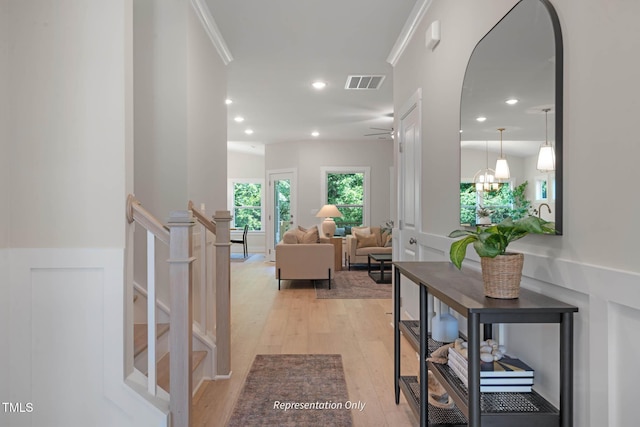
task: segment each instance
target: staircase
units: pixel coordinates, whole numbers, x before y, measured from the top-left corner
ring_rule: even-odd
[[[228,211],[217,211],[213,222],[189,202],[188,211],[172,211],[167,227],[155,219],[131,194],[127,201],[127,220],[141,226],[147,231],[146,262],[146,284],[133,283],[132,310],[137,323],[130,324],[133,330],[132,350],[128,351],[132,367],[147,377],[146,393],[153,399],[168,399],[172,427],[189,427],[191,423],[191,398],[203,381],[209,379],[224,379],[230,377],[230,245],[229,224],[231,217]],[[169,247],[168,272],[159,283],[168,283],[168,289],[157,289],[156,276],[162,266],[156,255],[156,247],[159,243]]]
[[[168,334],[170,326],[168,323],[157,323],[156,346],[156,352],[158,360],[157,365],[157,385],[167,392],[169,392],[170,380],[170,353],[168,350]],[[147,351],[148,347],[147,330],[147,324],[134,324],[134,367],[148,376],[147,361]],[[194,395],[199,386],[206,377],[203,362],[208,355],[208,351],[192,351],[192,375],[193,393]]]

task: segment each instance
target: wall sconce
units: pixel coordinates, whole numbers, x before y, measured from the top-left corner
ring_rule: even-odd
[[[508,164],[506,159],[503,155],[503,146],[502,135],[505,128],[499,128],[496,130],[500,131],[500,157],[497,159],[495,171],[495,179],[504,179],[506,180],[510,178],[510,172]]]
[[[550,110],[550,108],[546,108],[541,111],[545,111],[545,143],[540,147],[538,155],[537,166],[536,168],[540,171],[543,172],[555,171],[555,154],[553,146],[548,142],[548,113]]]

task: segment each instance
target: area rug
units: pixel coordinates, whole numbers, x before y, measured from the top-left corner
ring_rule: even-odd
[[[337,354],[322,355],[286,354],[284,355],[256,355],[253,363],[233,411],[228,425],[233,427],[260,426],[340,426],[352,426],[351,410],[362,410],[360,402],[349,402],[341,355]]]
[[[247,254],[249,255],[245,258],[242,253],[231,253],[230,256],[230,262],[244,262],[251,258],[253,255],[251,254]]]
[[[326,286],[326,281],[316,286],[316,297],[319,299],[388,299],[392,298],[392,288],[391,284],[378,284],[372,279],[368,275],[367,271],[343,271],[335,271],[335,276],[330,289]]]

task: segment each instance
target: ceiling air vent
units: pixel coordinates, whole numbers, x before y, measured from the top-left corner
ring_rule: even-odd
[[[385,79],[385,75],[349,75],[344,89],[351,90],[377,90],[381,85]]]

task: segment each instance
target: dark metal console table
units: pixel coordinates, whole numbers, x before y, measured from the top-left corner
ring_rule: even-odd
[[[522,288],[518,299],[506,300],[488,298],[483,295],[482,278],[480,272],[468,269],[458,270],[449,262],[394,262],[395,269],[394,294],[395,398],[398,405],[401,389],[420,420],[420,426],[435,425],[467,425],[472,427],[489,426],[505,427],[516,425],[520,427],[550,426],[573,427],[573,314],[578,311],[576,307]],[[484,339],[490,339],[493,323],[558,323],[560,330],[560,409],[556,408],[534,391],[530,393],[480,393],[480,328],[482,324]],[[427,336],[427,300],[429,293],[468,319],[468,389],[460,382],[447,365],[427,363],[428,353],[440,345]],[[400,321],[400,284],[402,275],[420,287],[420,321]],[[456,403],[456,407],[450,411],[427,406],[427,368],[431,370]],[[420,356],[420,381],[415,377],[401,377],[400,357],[401,331]],[[467,419],[460,422],[461,415]]]

